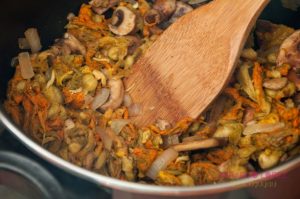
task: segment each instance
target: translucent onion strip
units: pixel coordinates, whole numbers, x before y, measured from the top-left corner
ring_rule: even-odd
[[[95,110],[102,106],[108,99],[110,95],[110,90],[106,88],[102,88],[96,95],[92,103],[91,102],[91,107],[94,111]]]
[[[149,177],[154,180],[155,180],[159,172],[167,168],[168,165],[178,157],[178,152],[173,149],[174,148],[170,148],[166,150],[161,154],[157,157],[150,167],[146,174]]]
[[[278,130],[279,130],[285,127],[285,124],[282,122],[278,123],[272,124],[253,124],[246,126],[246,127],[243,132],[244,135],[251,135],[257,133],[265,133],[272,132]]]

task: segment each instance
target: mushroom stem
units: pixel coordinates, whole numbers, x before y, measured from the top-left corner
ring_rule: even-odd
[[[221,141],[218,139],[214,138],[210,138],[208,139],[196,141],[185,142],[178,144],[172,146],[173,149],[179,152],[184,151],[189,151],[201,149],[204,149],[216,147],[221,145]]]
[[[65,33],[64,37],[65,39],[64,38],[64,43],[70,48],[72,52],[77,52],[77,51],[81,53],[79,54],[85,55],[86,53],[86,49],[85,47],[76,37],[69,33]]]

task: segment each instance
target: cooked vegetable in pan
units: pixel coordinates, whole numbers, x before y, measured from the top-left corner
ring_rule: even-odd
[[[221,182],[246,177],[253,173],[271,168],[298,155],[300,151],[299,139],[300,73],[300,32],[289,27],[260,20],[248,40],[242,53],[235,73],[228,86],[208,110],[195,120],[184,118],[173,125],[161,118],[154,124],[137,129],[131,119],[142,113],[140,105],[134,102],[128,93],[129,88],[124,88],[123,79],[130,75],[133,64],[159,36],[165,29],[183,15],[208,2],[204,0],[93,0],[86,4],[82,5],[78,15],[69,14],[64,37],[57,40],[49,49],[43,51],[37,29],[30,27],[19,41],[19,46],[22,51],[12,62],[15,73],[9,84],[5,108],[15,123],[21,127],[26,134],[44,147],[67,161],[98,173],[123,180],[160,185],[190,186]]]

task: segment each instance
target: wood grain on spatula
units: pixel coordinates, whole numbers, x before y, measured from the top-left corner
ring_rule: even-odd
[[[147,125],[154,122],[158,119],[164,119],[173,123],[185,117],[196,118],[218,95],[226,84],[234,70],[238,58],[247,38],[259,15],[270,0],[215,0],[210,3],[199,8],[187,14],[179,19],[165,31],[136,63],[133,68],[133,72],[125,81],[125,85],[134,102],[141,104],[142,110],[141,114],[134,118],[134,122],[139,126]]]

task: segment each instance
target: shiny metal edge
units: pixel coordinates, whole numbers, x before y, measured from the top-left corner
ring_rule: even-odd
[[[255,176],[232,181],[214,184],[205,185],[190,187],[181,187],[159,186],[142,184],[124,181],[101,175],[90,171],[72,164],[55,155],[48,151],[25,135],[15,124],[11,122],[2,107],[0,107],[0,120],[7,128],[14,135],[30,150],[45,160],[62,169],[77,176],[103,186],[117,190],[140,194],[158,195],[179,196],[184,196],[201,195],[221,193],[222,192],[235,190],[241,188],[248,187],[258,182],[269,180],[284,174],[300,165],[300,156],[294,159],[272,169],[259,173]]]

